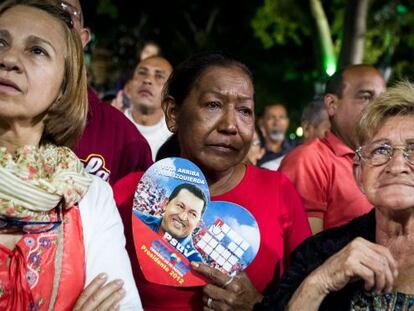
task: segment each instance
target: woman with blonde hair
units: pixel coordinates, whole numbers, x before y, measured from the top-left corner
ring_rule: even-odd
[[[359,146],[356,151],[357,155],[354,162],[354,172],[357,183],[374,207],[372,211],[343,226],[325,231],[307,240],[294,252],[292,266],[286,273],[279,284],[279,292],[273,297],[266,297],[256,310],[303,310],[303,305],[308,310],[412,310],[414,306],[414,141],[414,85],[404,81],[391,88],[385,93],[377,98],[364,109],[357,125],[356,135]]]

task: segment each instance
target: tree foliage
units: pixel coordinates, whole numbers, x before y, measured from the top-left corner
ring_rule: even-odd
[[[298,1],[280,0],[276,1],[272,0],[265,0],[263,6],[259,7],[256,14],[251,23],[256,35],[262,42],[265,48],[269,48],[275,45],[285,45],[290,41],[298,45],[302,45],[303,41],[303,37],[312,35],[310,29],[308,26],[310,22],[309,17],[306,13],[308,8],[304,9],[302,4]]]
[[[137,60],[137,47],[142,40],[151,39],[160,44],[166,57],[175,65],[195,52],[216,50],[223,51],[235,56],[244,62],[252,69],[255,79],[255,97],[257,112],[261,112],[264,106],[273,102],[283,102],[288,106],[292,128],[298,125],[302,109],[316,92],[320,91],[324,83],[322,53],[318,38],[316,25],[310,10],[310,0],[262,0],[262,2],[247,0],[215,0],[205,1],[179,0],[171,1],[165,0],[139,1],[137,10],[128,0],[81,0],[85,11],[86,24],[91,27],[95,35],[95,39],[91,46],[111,51],[109,62],[112,68],[111,79],[103,88],[113,88],[120,74],[124,74],[133,68]],[[414,45],[413,16],[414,0],[372,0],[367,20],[364,61],[378,64],[385,68],[391,62],[393,70],[393,77],[410,77],[414,72],[414,56],[412,52]],[[342,34],[346,0],[317,0],[322,3],[329,25],[335,55],[339,56],[342,43]]]
[[[409,0],[399,0],[393,1],[377,0],[370,3],[367,19],[367,28],[365,35],[364,55],[363,62],[385,66],[392,65],[394,78],[399,77],[410,77],[414,72],[414,68],[409,65],[410,61],[398,56],[402,54],[407,55],[406,51],[413,49],[414,37],[414,2]],[[256,14],[252,21],[252,26],[256,35],[260,40],[265,48],[280,45],[294,44],[300,47],[308,46],[310,40],[314,48],[314,57],[321,73],[321,62],[318,58],[322,56],[319,49],[315,44],[315,32],[310,30],[314,29],[315,25],[306,1],[265,0],[262,6],[257,9]],[[332,38],[336,54],[338,57],[342,46],[345,10],[348,0],[322,1],[330,23]],[[414,59],[411,55],[410,60]]]

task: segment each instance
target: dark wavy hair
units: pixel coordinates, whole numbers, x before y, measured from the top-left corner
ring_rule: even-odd
[[[212,67],[222,67],[226,68],[231,67],[236,67],[242,70],[250,79],[253,85],[253,75],[246,65],[232,57],[219,53],[208,53],[206,54],[199,54],[191,57],[176,67],[173,71],[165,85],[163,91],[163,98],[165,101],[169,96],[173,98],[178,106],[180,106],[204,73],[208,69]]]
[[[206,71],[208,69],[212,67],[223,67],[221,68],[237,67],[249,77],[253,86],[253,75],[247,66],[240,61],[230,56],[220,53],[204,53],[195,55],[189,58],[175,68],[166,83],[163,89],[163,101],[173,98],[177,106],[181,105],[199,80]],[[157,154],[156,161],[167,157],[178,156],[180,155],[180,148],[176,132],[162,145]]]

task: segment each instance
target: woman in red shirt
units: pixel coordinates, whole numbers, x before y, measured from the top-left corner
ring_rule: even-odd
[[[251,310],[256,302],[261,301],[263,292],[275,274],[280,275],[286,267],[287,259],[292,250],[311,233],[300,198],[292,185],[285,176],[278,172],[267,171],[242,163],[250,147],[254,131],[254,93],[252,76],[249,70],[244,64],[219,54],[210,54],[195,57],[185,62],[174,70],[164,90],[163,107],[169,129],[174,132],[178,141],[179,149],[175,154],[194,162],[203,172],[208,182],[212,201],[228,201],[241,205],[251,212],[256,219],[261,236],[260,246],[257,256],[246,270],[231,278],[214,269],[202,264],[197,265],[193,264],[193,269],[210,279],[210,283],[204,287],[180,288],[163,286],[148,282],[143,275],[136,258],[131,233],[131,214],[133,195],[143,172],[134,173],[119,181],[114,188],[115,198],[124,222],[128,248],[137,284],[145,310],[200,310],[204,308],[218,310]]]

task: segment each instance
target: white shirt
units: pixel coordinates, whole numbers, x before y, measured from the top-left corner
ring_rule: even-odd
[[[125,297],[120,301],[120,310],[142,310],[142,304],[135,283],[132,272],[131,265],[125,246],[125,240],[122,222],[113,198],[112,190],[108,183],[93,175],[93,181],[88,191],[79,203],[80,212],[83,229],[83,233],[86,262],[86,278],[85,287],[99,274],[103,272],[108,275],[108,282],[117,279],[122,279],[124,282],[123,288],[127,291]]]
[[[151,149],[153,162],[159,149],[163,144],[172,134],[168,129],[164,117],[162,117],[160,121],[156,124],[151,126],[146,126],[136,123],[132,115],[131,109],[127,109],[125,112],[126,117],[133,122],[140,132],[145,138],[149,144]]]
[[[284,155],[275,159],[265,162],[260,165],[261,168],[263,168],[271,170],[278,170],[279,166],[280,166],[281,162],[285,156],[286,155]]]

